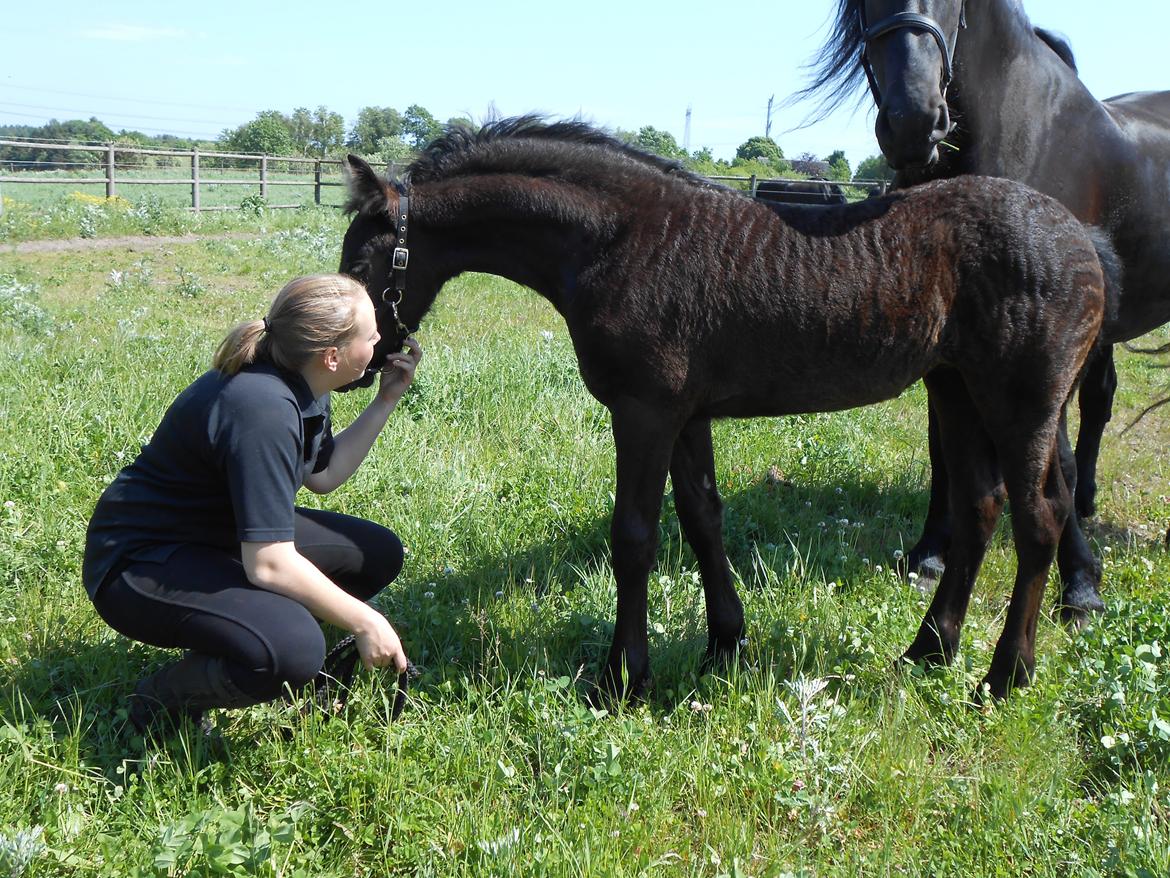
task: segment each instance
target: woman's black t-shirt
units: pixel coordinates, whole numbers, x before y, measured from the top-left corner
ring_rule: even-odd
[[[82,579],[91,598],[111,573],[133,560],[164,561],[183,544],[219,547],[238,554],[240,542],[274,542],[294,539],[294,499],[307,473],[325,470],[333,449],[328,395],[316,400],[302,376],[265,364],[251,364],[231,378],[213,369],[188,386],[171,405],[149,442],[131,464],[124,468],[100,497],[88,527]]]

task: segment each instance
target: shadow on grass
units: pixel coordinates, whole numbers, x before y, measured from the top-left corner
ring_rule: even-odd
[[[28,736],[46,746],[68,748],[76,738],[77,763],[99,771],[112,786],[123,786],[141,762],[157,757],[157,750],[164,750],[176,761],[201,766],[227,755],[191,726],[147,744],[127,719],[126,702],[137,678],[174,658],[176,652],[142,645],[117,635],[98,640],[75,638],[49,641],[48,647],[30,650],[14,670],[10,695],[0,699],[0,727],[7,727],[10,738]]]
[[[585,686],[594,680],[612,640],[614,603],[607,514],[560,538],[523,546],[504,557],[481,558],[479,564],[431,583],[411,576],[409,562],[404,576],[382,599],[383,607],[402,636],[410,656],[425,671],[413,690],[425,691],[462,677],[480,680],[492,687],[510,679],[538,673],[581,679]],[[798,485],[775,477],[765,477],[725,496],[724,537],[730,563],[745,583],[760,582],[760,566],[776,571],[782,580],[793,569],[825,582],[835,581],[845,595],[878,564],[892,568],[895,552],[925,512],[925,491],[858,480],[846,487]],[[686,604],[689,615],[681,626],[651,631],[652,705],[670,710],[696,688],[702,676],[707,633],[700,584],[674,583],[677,605]],[[794,633],[788,625],[755,626],[749,608],[748,629],[754,666],[767,668],[782,679],[799,673],[806,663],[828,666],[850,659],[849,647],[813,629]],[[681,533],[671,494],[666,495],[660,525],[659,565],[651,574],[649,586],[652,608],[660,596],[659,570],[698,569]],[[588,579],[611,583],[584,602],[565,597]]]

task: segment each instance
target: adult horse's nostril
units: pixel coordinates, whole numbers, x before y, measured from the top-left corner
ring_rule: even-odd
[[[935,110],[935,121],[930,137],[931,143],[936,144],[945,139],[951,131],[952,125],[949,114],[948,105],[944,99],[937,106]]]

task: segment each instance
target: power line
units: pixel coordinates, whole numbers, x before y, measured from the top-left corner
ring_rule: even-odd
[[[135,119],[145,119],[153,121],[175,121],[181,123],[219,125],[219,120],[192,119],[177,117],[162,117],[122,112],[116,112],[111,114],[116,117]],[[90,110],[44,106],[0,101],[0,108],[7,107],[17,107],[25,109],[33,109],[45,111],[67,113],[77,113],[97,115]]]
[[[127,103],[149,104],[173,107],[187,107],[201,109],[248,112],[255,112],[255,108],[235,107],[184,103],[164,100],[156,100],[141,98],[128,98],[45,88],[38,86],[26,86],[7,83],[0,83],[0,88],[10,88],[28,91],[41,92],[96,99],[117,101]]]

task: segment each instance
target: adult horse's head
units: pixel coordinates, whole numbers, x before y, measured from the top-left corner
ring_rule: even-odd
[[[349,154],[346,164],[349,176],[350,196],[345,209],[354,217],[344,237],[339,272],[350,275],[365,285],[374,305],[381,338],[375,347],[366,376],[340,389],[344,391],[370,386],[389,354],[401,350],[408,335],[416,330],[425,308],[421,301],[409,301],[407,294],[407,275],[409,267],[409,199],[402,183],[381,177],[361,158]]]
[[[876,132],[879,145],[894,169],[934,164],[938,157],[938,145],[948,135],[952,126],[946,92],[952,78],[955,46],[965,22],[966,0],[928,0],[924,2],[907,2],[903,0],[855,0],[861,45],[860,58],[878,109]]]
[[[946,91],[952,76],[956,43],[965,24],[966,0],[839,0],[838,16],[833,33],[819,62],[814,82],[800,94],[807,96],[827,89],[826,106],[835,106],[851,94],[861,79],[866,79],[878,108],[875,136],[891,167],[898,170],[932,165],[938,160],[938,146],[953,128]]]

